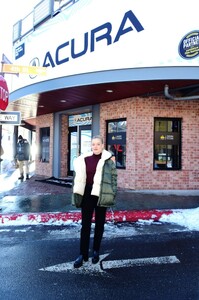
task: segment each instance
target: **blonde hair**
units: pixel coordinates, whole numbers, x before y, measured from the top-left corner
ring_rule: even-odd
[[[92,141],[94,139],[99,139],[100,140],[102,144],[104,144],[103,137],[99,135],[96,135],[92,137]]]

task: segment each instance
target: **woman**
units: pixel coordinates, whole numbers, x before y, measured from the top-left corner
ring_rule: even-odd
[[[104,230],[104,226],[106,215],[106,208],[114,205],[117,188],[117,170],[111,153],[105,150],[103,140],[101,136],[93,136],[91,146],[92,152],[85,154],[83,154],[76,159],[74,163],[74,179],[72,203],[77,207],[81,207],[82,219],[82,225],[80,237],[80,254],[74,262],[74,267],[77,268],[81,267],[84,261],[88,261],[91,226],[93,213],[95,210],[95,225],[93,247],[93,252],[92,263],[95,264],[99,261],[99,251]]]

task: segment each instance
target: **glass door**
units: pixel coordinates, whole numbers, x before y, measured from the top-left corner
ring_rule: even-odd
[[[91,151],[91,125],[86,125],[84,126],[80,126],[79,129],[79,135],[80,139],[79,140],[79,144],[80,154],[81,154]]]
[[[78,157],[80,154],[85,153],[89,151],[91,151],[91,125],[81,125],[83,126],[79,126],[69,127],[69,138],[68,142],[69,148],[68,167],[68,175],[72,176],[73,174],[74,167],[73,166],[74,159]]]
[[[68,165],[68,175],[72,175],[73,173],[73,162],[75,158],[79,155],[78,142],[78,137],[77,126],[73,127],[70,127],[69,129],[68,142],[69,148]]]

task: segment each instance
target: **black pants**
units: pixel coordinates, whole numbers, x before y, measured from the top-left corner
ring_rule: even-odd
[[[100,249],[101,241],[103,236],[105,220],[106,216],[106,207],[101,207],[97,206],[98,197],[96,196],[92,196],[91,193],[92,186],[86,186],[81,208],[82,212],[82,225],[80,239],[80,255],[81,253],[86,260],[88,258],[90,239],[91,227],[93,214],[95,211],[95,228],[94,232],[93,251],[99,251]]]

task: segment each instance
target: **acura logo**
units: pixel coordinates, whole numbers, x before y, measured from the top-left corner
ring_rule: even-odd
[[[40,66],[40,62],[38,58],[36,58],[38,57],[34,58],[30,61],[29,65],[31,66],[38,67]],[[37,75],[30,74],[29,77],[32,79],[34,79]]]

